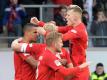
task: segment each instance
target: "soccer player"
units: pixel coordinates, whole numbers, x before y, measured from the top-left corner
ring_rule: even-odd
[[[71,59],[73,63],[74,67],[77,66],[81,65],[82,63],[86,62],[86,51],[88,44],[88,38],[87,31],[85,26],[82,22],[81,20],[82,16],[82,11],[80,7],[79,6],[76,6],[68,8],[66,19],[67,19],[67,25],[72,27],[72,29],[67,32],[68,33],[63,34],[63,39],[64,41],[69,40],[70,40],[71,44],[71,48],[69,49],[73,49],[70,51],[72,51],[71,55]],[[87,66],[84,70],[79,72],[77,76],[78,77],[76,77],[72,80],[88,80],[90,74],[89,71],[88,67]]]
[[[81,65],[82,63],[86,62],[86,51],[88,44],[88,37],[85,25],[83,24],[81,20],[82,16],[82,11],[80,7],[76,5],[72,6],[70,4],[70,7],[68,9],[66,18],[67,20],[67,27],[62,27],[58,28],[58,31],[64,33],[63,35],[63,39],[64,41],[69,40],[70,42],[70,50],[71,54],[69,55],[71,55],[71,59],[73,63],[74,67],[77,66]],[[88,80],[90,73],[89,75],[89,71],[88,67],[86,68],[82,71],[78,72],[78,75],[73,79],[71,80]],[[43,26],[44,24],[43,22],[39,21],[38,22],[36,18],[35,21],[33,17],[33,21],[37,24]]]
[[[25,53],[21,54],[23,53],[19,52],[14,51],[14,61],[15,75],[15,79],[13,80],[35,80],[35,77],[37,65],[37,61],[34,53],[27,54]],[[22,43],[20,44],[25,43],[30,43],[31,41],[35,41],[36,39],[37,34],[36,31],[37,25],[36,25],[29,23],[24,26],[24,30],[22,31],[24,31],[24,35],[20,41],[19,39],[19,43]]]
[[[57,79],[57,77],[55,77],[55,73],[57,72],[57,73],[61,74],[61,76],[75,75],[76,73],[80,71],[80,69],[81,69],[87,66],[88,64],[89,63],[84,63],[81,65],[77,67],[73,68],[67,68],[63,67],[56,56],[55,56],[57,52],[60,52],[63,45],[62,40],[61,34],[56,32],[51,32],[47,34],[46,39],[46,44],[47,46],[45,51],[44,52],[39,58],[38,66],[37,70],[36,79],[39,80],[63,80],[61,79]]]

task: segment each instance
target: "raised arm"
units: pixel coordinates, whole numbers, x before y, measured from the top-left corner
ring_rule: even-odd
[[[31,23],[41,26],[39,27],[43,27],[45,24],[45,22],[41,21],[39,21],[36,17],[32,17],[30,21]],[[72,29],[72,27],[68,26],[58,26],[58,32],[63,33],[65,33]],[[56,23],[52,23],[54,22],[52,21],[49,22],[54,24]]]

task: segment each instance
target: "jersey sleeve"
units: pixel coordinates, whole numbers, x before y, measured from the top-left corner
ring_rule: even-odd
[[[63,33],[65,33],[72,29],[72,27],[68,26],[58,26],[58,32]],[[45,24],[45,22],[41,21],[37,24],[41,27],[43,27]]]
[[[63,41],[72,40],[73,39],[80,38],[79,33],[76,29],[71,29],[73,30],[69,30],[67,33],[63,34]]]
[[[58,26],[58,32],[63,33],[65,33],[72,29],[72,27],[66,26]]]
[[[25,53],[21,54],[20,52],[19,55],[23,60],[26,60],[30,55],[31,57],[31,54]]]
[[[42,27],[45,25],[45,22],[41,21],[40,20],[38,24],[41,28]]]
[[[45,44],[38,44],[40,43],[36,44],[38,43],[34,43],[32,44],[27,44],[27,46],[23,47],[22,45],[22,49],[23,48],[21,52],[30,53],[37,53],[38,51],[42,51],[42,50],[45,46]]]
[[[56,70],[60,69],[61,65],[62,66],[58,59],[57,58],[50,55],[47,56],[49,56],[46,61],[46,65],[53,69],[54,71],[58,71]]]

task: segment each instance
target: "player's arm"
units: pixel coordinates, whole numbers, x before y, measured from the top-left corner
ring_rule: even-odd
[[[41,26],[39,27],[43,27],[45,24],[45,22],[41,21],[39,21],[36,17],[32,17],[30,21],[30,23],[31,23]],[[58,32],[63,33],[65,33],[72,29],[72,27],[66,26],[58,26],[58,30],[57,28]],[[52,21],[51,23],[53,23]]]
[[[35,49],[36,47],[37,49],[36,45],[31,46],[33,45],[32,44],[24,43],[19,43],[19,39],[17,39],[13,41],[11,45],[11,48],[15,51],[20,52],[24,52],[25,54],[25,52],[29,53],[34,51]]]
[[[55,71],[56,71],[64,76],[74,75],[79,71],[83,69],[89,65],[91,63],[86,63],[88,62],[81,64],[83,65],[81,65],[77,67],[71,68],[67,68],[63,67],[59,61],[60,60],[58,60],[54,57],[50,55],[50,57],[46,58],[46,65],[48,66]],[[45,54],[48,56],[49,56],[49,54]]]
[[[72,40],[73,39],[80,38],[80,36],[77,30],[71,29],[73,30],[69,30],[67,33],[63,34],[63,41],[66,41],[71,39]]]
[[[18,55],[25,61],[29,64],[34,68],[38,68],[37,67],[38,60],[35,60],[33,56],[27,53],[22,53],[24,54],[19,53]]]
[[[38,60],[36,60],[31,56],[29,56],[25,61],[30,64],[33,68],[37,68]]]
[[[66,26],[59,26],[58,28],[58,32],[63,33],[65,33],[72,29],[72,27]]]
[[[22,43],[19,43],[19,41],[21,40],[17,39],[13,41],[11,45],[11,48],[15,51],[20,52],[21,50],[22,45],[21,47]],[[26,43],[25,42],[25,44],[26,44]]]
[[[62,66],[56,71],[63,75],[65,76],[74,75],[79,71],[83,69],[89,65],[91,63],[86,63],[88,62],[84,63],[81,65],[77,67],[71,68],[65,68]]]

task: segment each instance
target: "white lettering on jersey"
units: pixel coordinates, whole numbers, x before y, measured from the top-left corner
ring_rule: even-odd
[[[70,31],[73,33],[77,33],[77,31],[73,29],[73,30]]]
[[[27,53],[23,53],[24,56],[29,56],[31,54]]]

